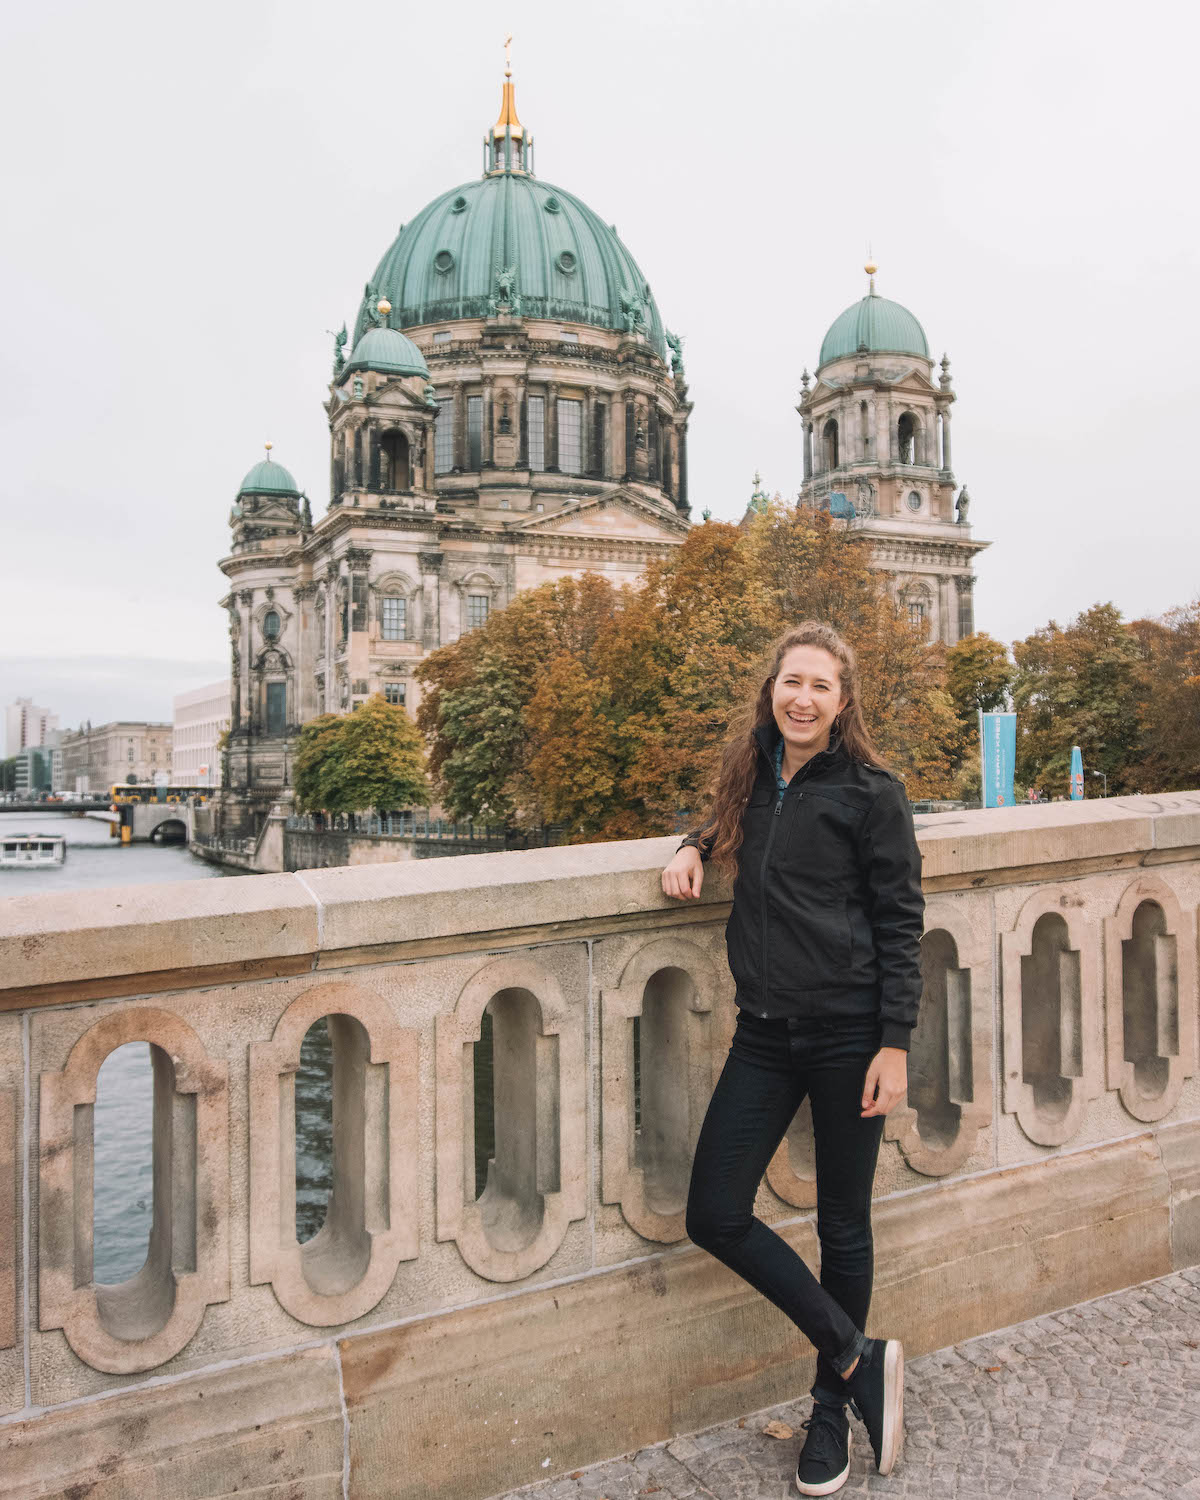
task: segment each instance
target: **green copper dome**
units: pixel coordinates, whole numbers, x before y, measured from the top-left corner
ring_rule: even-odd
[[[662,358],[666,357],[662,319],[643,274],[615,231],[576,197],[523,171],[492,170],[487,176],[443,193],[405,226],[380,262],[364,296],[355,327],[355,343],[378,317],[373,313],[378,299],[385,298],[393,305],[386,322],[397,328],[488,316],[504,301],[516,315],[585,324],[610,330],[640,330]]]
[[[283,466],[269,459],[265,459],[256,464],[246,475],[237,494],[281,494],[299,497],[300,490],[290,472]]]
[[[371,327],[357,342],[350,359],[345,368],[346,372],[369,369],[377,372],[400,376],[418,376],[429,380],[429,371],[422,353],[411,340],[397,329],[386,327]]]
[[[899,304],[880,297],[873,292],[845,310],[829,328],[821,347],[819,366],[839,358],[862,352],[911,354],[929,359],[927,341],[921,325],[909,311]]]

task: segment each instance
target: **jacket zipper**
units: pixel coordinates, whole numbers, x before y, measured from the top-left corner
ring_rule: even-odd
[[[781,816],[784,797],[787,789],[781,792],[776,787],[776,798],[767,841],[760,867],[760,921],[761,943],[760,995],[765,1015],[768,1008],[767,963],[767,894],[766,871],[778,824],[776,820]],[[816,756],[802,767],[791,780],[795,782],[804,779],[820,756]],[[803,800],[803,792],[798,790],[795,801]]]

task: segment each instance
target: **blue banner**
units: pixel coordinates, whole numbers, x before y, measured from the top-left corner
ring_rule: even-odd
[[[1072,749],[1070,779],[1070,800],[1082,800],[1084,796],[1084,780],[1081,749],[1076,745]]]
[[[1016,713],[984,713],[980,713],[980,738],[982,769],[983,805],[988,808],[1013,806],[1016,739]]]

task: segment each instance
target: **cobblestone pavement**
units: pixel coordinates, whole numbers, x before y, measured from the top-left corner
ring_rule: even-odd
[[[865,1429],[852,1417],[851,1474],[840,1495],[904,1496],[908,1500],[1043,1496],[1050,1500],[1149,1499],[1200,1500],[1200,1268],[1194,1268],[961,1344],[906,1363],[905,1446],[901,1461],[886,1479],[875,1472]],[[651,1495],[673,1500],[800,1500],[792,1481],[810,1400],[806,1397],[558,1478],[529,1485],[498,1500],[628,1500]],[[796,1435],[782,1440],[763,1433],[771,1419],[788,1424]]]

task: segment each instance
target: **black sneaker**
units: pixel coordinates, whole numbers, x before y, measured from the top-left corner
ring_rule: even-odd
[[[849,1423],[843,1408],[814,1402],[811,1417],[802,1424],[808,1434],[800,1454],[795,1479],[796,1487],[803,1496],[828,1496],[840,1489],[848,1477],[850,1436]]]
[[[851,1405],[866,1427],[875,1455],[878,1472],[889,1474],[898,1456],[903,1433],[903,1350],[899,1341],[868,1339],[853,1373],[846,1381],[851,1397]]]

